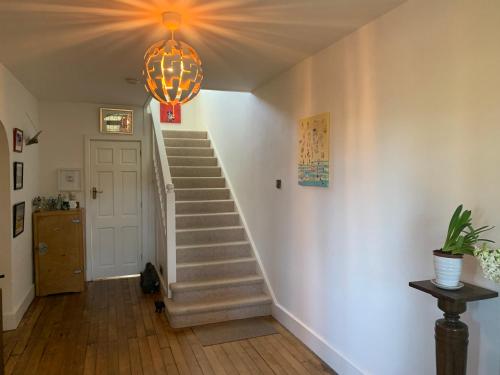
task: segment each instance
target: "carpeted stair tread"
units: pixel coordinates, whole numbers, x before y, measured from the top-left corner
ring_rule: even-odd
[[[227,226],[225,227],[212,227],[194,228],[178,229],[177,228],[176,233],[189,232],[196,232],[215,231],[225,230],[240,229],[244,229],[244,227],[242,226]]]
[[[216,216],[229,216],[240,215],[236,212],[211,212],[207,213],[196,213],[180,214],[176,214],[176,218],[196,217],[204,217],[208,218]]]
[[[198,191],[213,190],[222,191],[229,190],[229,188],[225,187],[213,187],[215,188],[205,187],[207,188],[201,187],[203,188],[175,188],[175,191]],[[197,177],[200,178],[205,178],[203,177]]]
[[[235,258],[219,260],[207,261],[199,262],[195,262],[177,263],[177,269],[186,268],[190,268],[210,266],[223,265],[229,265],[233,264],[242,263],[254,262],[257,260],[253,257],[241,257],[239,258]]]
[[[180,201],[176,201],[176,203],[207,203],[224,202],[234,202],[233,199],[224,199],[222,200],[196,200]]]
[[[166,146],[166,151],[167,157],[173,156],[177,157],[178,156],[188,156],[197,157],[201,156],[212,157],[214,156],[214,150],[209,147],[184,147]]]
[[[199,281],[190,281],[171,283],[170,288],[174,291],[183,291],[200,290],[213,288],[220,287],[226,287],[240,285],[244,285],[261,283],[264,279],[259,275],[250,275],[250,276],[227,278],[222,278]]]
[[[262,293],[254,296],[235,298],[213,302],[205,302],[201,303],[193,302],[189,302],[181,303],[170,300],[166,300],[167,309],[169,315],[193,314],[214,311],[234,309],[249,306],[263,305],[272,303],[272,299],[266,294]]]
[[[185,130],[163,130],[162,133],[164,138],[181,138],[202,139],[207,139],[208,135],[207,131]]]
[[[200,248],[198,249],[217,247],[239,245],[247,245],[250,243],[247,241],[231,241],[233,242],[213,243],[202,244],[184,245],[179,245],[177,246],[177,250],[187,249],[194,248]]]

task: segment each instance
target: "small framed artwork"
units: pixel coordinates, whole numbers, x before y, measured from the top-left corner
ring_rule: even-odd
[[[24,163],[20,162],[14,162],[13,165],[13,170],[14,186],[14,190],[21,190],[23,187],[23,181]]]
[[[179,104],[174,105],[170,104],[161,103],[160,106],[160,122],[165,123],[181,124],[181,105]]]
[[[133,110],[120,109],[100,108],[100,132],[107,134],[120,134],[133,135]]]
[[[24,232],[24,228],[25,208],[25,202],[21,202],[16,204],[13,206],[13,236],[14,238],[18,236],[22,233]]]
[[[21,153],[23,149],[23,132],[21,129],[15,128],[13,130],[13,151]]]
[[[58,190],[61,192],[78,192],[82,190],[82,186],[81,169],[58,169]]]

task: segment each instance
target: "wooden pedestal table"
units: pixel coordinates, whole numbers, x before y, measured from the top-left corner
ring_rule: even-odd
[[[430,280],[418,281],[410,282],[409,286],[431,295],[438,299],[438,308],[444,312],[444,319],[440,319],[435,322],[436,360],[436,375],[465,375],[467,366],[468,326],[460,320],[460,315],[466,311],[466,303],[468,302],[494,298],[498,296],[497,292],[466,283],[463,288],[454,291],[441,289],[432,284]]]
[[[2,290],[0,287],[0,375],[4,375],[4,371],[3,352],[3,316],[2,295]],[[4,278],[4,274],[0,274],[0,278]]]

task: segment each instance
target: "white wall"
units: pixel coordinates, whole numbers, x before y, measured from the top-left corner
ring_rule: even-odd
[[[342,374],[421,375],[435,372],[433,324],[441,315],[433,298],[408,287],[408,281],[432,278],[433,274],[431,250],[441,247],[452,210],[460,203],[473,210],[476,224],[500,225],[500,201],[497,196],[500,177],[498,143],[500,139],[500,50],[497,45],[500,32],[500,3],[490,1],[412,0],[281,75],[251,94],[203,92],[197,121],[206,125],[235,190],[279,304],[274,314]],[[332,112],[331,159],[331,184],[329,188],[300,187],[297,183],[297,133],[298,119],[324,112]],[[488,375],[500,374],[500,303],[498,299],[470,303],[463,317],[470,329],[468,374]],[[500,287],[484,279],[475,260],[468,256],[463,279],[496,290]],[[278,178],[283,179],[283,190],[275,190],[273,181]],[[490,236],[499,241],[500,231],[498,227]]]
[[[0,272],[5,278],[0,280],[0,287],[2,291],[2,314],[10,313],[11,307],[11,292],[12,282],[10,278],[11,270],[11,236],[12,238],[11,227],[12,223],[10,207],[11,207],[11,179],[10,177],[12,169],[10,159],[10,145],[5,128],[0,122],[0,207],[2,208],[0,211]],[[3,327],[0,327],[0,332]]]
[[[56,102],[40,101],[40,121],[43,132],[40,141],[41,156],[40,171],[41,180],[40,187],[40,195],[53,196],[58,194],[57,185],[57,170],[61,168],[81,168],[84,172],[86,153],[85,148],[86,140],[92,139],[123,140],[130,139],[142,141],[143,165],[143,247],[143,262],[145,263],[154,259],[154,240],[152,234],[153,213],[152,198],[151,125],[149,115],[145,114],[142,107],[126,107],[134,110],[134,136],[120,135],[102,135],[99,130],[99,108],[104,107],[118,108],[115,105],[84,103]],[[76,195],[83,208],[85,205],[85,190]],[[87,257],[87,278],[90,278],[90,257]],[[90,252],[90,234],[87,230],[87,253]]]
[[[0,120],[6,133],[8,139],[7,144],[10,156],[9,165],[10,187],[9,185],[10,197],[6,206],[2,206],[2,210],[8,210],[10,217],[8,224],[8,238],[2,238],[0,257],[0,273],[6,274],[6,279],[0,279],[0,287],[4,293],[3,307],[4,329],[15,329],[34,296],[32,250],[31,199],[38,194],[39,186],[39,158],[40,150],[37,145],[29,146],[25,145],[22,153],[14,153],[12,149],[13,139],[13,128],[23,129],[25,138],[34,135],[38,122],[38,102],[4,66],[0,63]],[[16,238],[12,238],[12,205],[21,201],[26,201],[25,222],[25,228],[23,233]],[[24,163],[24,186],[22,190],[13,191],[13,163],[16,161]]]

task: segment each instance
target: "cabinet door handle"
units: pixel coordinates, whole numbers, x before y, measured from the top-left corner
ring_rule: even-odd
[[[46,243],[40,242],[38,245],[38,249],[40,254],[43,255],[47,253],[48,251],[48,245]]]
[[[83,271],[81,270],[74,270],[73,273],[75,274],[79,274]]]
[[[72,219],[72,223],[78,224],[79,222],[80,224],[80,219]]]

